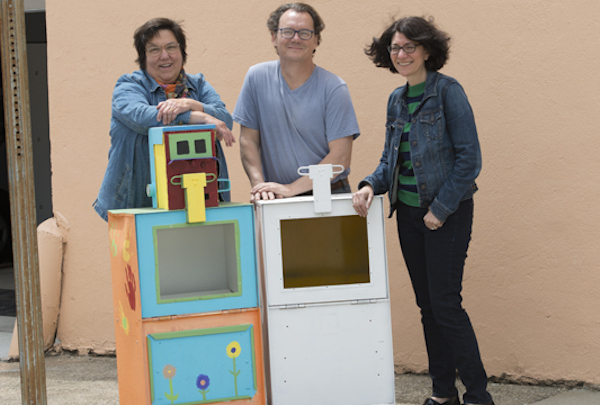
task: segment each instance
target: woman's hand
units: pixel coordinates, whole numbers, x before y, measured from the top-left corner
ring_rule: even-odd
[[[210,115],[203,112],[197,111],[192,111],[189,122],[189,124],[211,124],[215,125],[217,140],[225,142],[226,146],[232,146],[235,142],[235,138],[232,133],[224,122]]]
[[[224,122],[218,119],[207,114],[202,113],[206,115],[204,123],[209,124],[215,124],[216,130],[217,140],[225,142],[226,146],[231,147],[235,142],[235,138],[231,131]]]
[[[426,227],[431,230],[434,231],[440,228],[444,225],[444,222],[443,222],[436,218],[434,214],[429,210],[428,210],[427,214],[424,216],[423,220]]]
[[[358,215],[362,217],[366,217],[370,206],[374,197],[374,189],[369,185],[365,185],[360,190],[353,194],[352,198],[353,206]]]
[[[204,112],[204,108],[201,102],[188,98],[181,98],[179,99],[170,99],[160,102],[156,107],[158,110],[157,121],[162,121],[164,125],[168,125],[172,123],[179,114],[192,110],[192,114],[190,117],[189,124],[215,124],[217,140],[225,142],[226,146],[232,146],[235,142],[235,138],[232,133],[224,122]]]
[[[201,103],[195,100],[187,98],[181,98],[177,99],[173,98],[160,102],[156,107],[158,110],[157,121],[162,121],[164,125],[168,125],[172,123],[179,114],[192,110],[199,111],[203,111],[203,107]]]

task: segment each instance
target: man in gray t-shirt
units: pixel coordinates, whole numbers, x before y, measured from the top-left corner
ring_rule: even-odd
[[[308,176],[300,176],[297,172],[298,167],[324,163],[344,166],[346,170],[332,180],[332,192],[351,192],[347,179],[350,164],[353,139],[359,135],[358,125],[346,83],[337,76],[315,65],[313,61],[313,54],[320,41],[320,33],[325,26],[313,7],[299,3],[283,5],[272,13],[267,24],[271,32],[272,42],[279,56],[279,60],[259,64],[251,67],[247,74],[233,114],[233,119],[241,125],[240,141],[242,162],[252,185],[251,200],[282,198],[302,194],[312,190],[312,183]]]

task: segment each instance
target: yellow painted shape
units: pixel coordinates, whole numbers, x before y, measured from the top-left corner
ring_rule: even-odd
[[[166,149],[163,144],[155,144],[154,147],[155,165],[154,163],[155,170],[156,186],[157,208],[169,209],[168,194]]]
[[[128,234],[125,239],[123,245],[123,258],[126,263],[129,263],[131,256],[130,252],[129,254],[130,242],[130,235]]]
[[[129,320],[128,320],[122,305],[121,301],[120,300],[118,301],[119,305],[119,315],[118,320],[120,320],[120,324],[124,331],[127,337],[129,334]]]
[[[204,189],[206,186],[206,173],[191,173],[183,175],[182,186],[185,192],[186,212],[187,222],[191,223],[206,222],[205,202]]]
[[[114,257],[116,256],[118,252],[118,248],[115,241],[117,236],[117,232],[115,228],[115,224],[111,223],[109,230],[110,242],[111,246],[110,248],[112,256]]]

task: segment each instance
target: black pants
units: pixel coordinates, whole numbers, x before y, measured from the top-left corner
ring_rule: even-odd
[[[461,294],[464,265],[470,240],[473,215],[473,200],[469,199],[461,203],[457,211],[448,218],[442,227],[434,231],[429,230],[422,221],[428,209],[411,207],[401,203],[397,206],[397,225],[402,252],[409,272],[418,305],[421,310],[422,321],[429,360],[429,371],[433,385],[433,397],[453,397],[457,395],[455,383],[457,369],[461,379],[467,390],[463,402],[481,404],[491,401],[491,395],[486,391],[487,377],[481,359],[476,337],[468,316],[461,304],[462,300]]]

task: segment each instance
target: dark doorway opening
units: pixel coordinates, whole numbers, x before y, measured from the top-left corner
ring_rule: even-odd
[[[38,225],[45,220],[53,216],[51,177],[48,103],[47,62],[46,21],[45,11],[33,10],[25,12],[28,74],[33,158],[35,189],[36,219]],[[3,92],[0,91],[0,100],[2,104],[0,111],[0,254],[0,360],[7,358],[16,315],[14,274],[13,267],[9,189],[4,118]],[[0,79],[0,90],[2,83]]]
[[[46,26],[45,11],[25,12],[29,89],[33,158],[35,188],[36,218],[38,225],[53,215],[52,202],[50,151],[48,105],[47,58]],[[0,267],[12,266],[12,254],[8,172],[7,164],[4,113],[3,108],[1,113],[2,123],[0,142]]]

